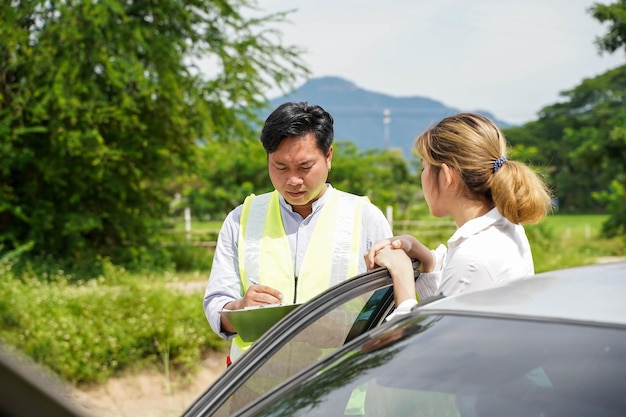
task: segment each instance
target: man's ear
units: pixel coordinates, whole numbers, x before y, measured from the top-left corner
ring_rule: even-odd
[[[332,145],[331,145],[326,156],[326,160],[328,171],[330,171],[331,170],[332,162],[333,149]]]

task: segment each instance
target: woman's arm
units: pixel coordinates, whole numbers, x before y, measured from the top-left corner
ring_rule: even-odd
[[[397,305],[408,299],[416,300],[415,279],[411,258],[403,251],[391,248],[390,246],[386,246],[377,252],[375,259],[376,264],[388,269],[393,281],[395,301]]]

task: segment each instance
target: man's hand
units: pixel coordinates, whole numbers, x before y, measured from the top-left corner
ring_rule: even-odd
[[[283,298],[283,294],[271,287],[258,284],[256,284],[249,287],[244,297],[236,301],[241,301],[243,305],[238,308],[268,304],[280,304]]]
[[[244,297],[228,303],[224,305],[224,310],[236,310],[251,306],[255,306],[269,304],[280,304],[283,298],[283,294],[280,291],[268,286],[258,284],[254,284],[249,287]],[[235,333],[234,329],[224,317],[221,317],[221,324],[223,332],[231,333]]]

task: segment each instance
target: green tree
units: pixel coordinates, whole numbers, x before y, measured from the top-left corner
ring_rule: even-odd
[[[520,147],[526,148],[521,154],[526,161],[533,165],[541,168],[559,201],[562,210],[578,212],[596,212],[604,210],[604,206],[599,206],[597,201],[590,197],[592,193],[603,189],[608,183],[606,172],[599,165],[586,163],[575,156],[584,136],[573,137],[572,134],[600,122],[594,112],[594,105],[585,99],[590,91],[603,91],[618,90],[622,87],[611,82],[611,77],[601,76],[591,80],[586,80],[579,86],[569,91],[562,92],[563,101],[543,108],[540,112],[537,120],[520,127],[509,128],[504,132],[515,148]],[[527,151],[533,149],[538,150],[530,155]]]
[[[266,153],[260,141],[257,139],[232,143],[227,146],[218,142],[206,143],[201,147],[197,173],[181,178],[173,185],[196,216],[223,219],[230,210],[242,203],[245,197],[252,193],[258,194],[274,190],[268,174]],[[413,209],[418,195],[419,183],[415,174],[411,173],[408,163],[399,152],[374,150],[360,151],[353,142],[334,142],[333,147],[333,158],[332,169],[329,175],[329,182],[338,189],[369,197],[372,202],[382,209],[388,205],[392,205],[396,211],[405,214],[408,209]]]
[[[588,175],[587,183],[593,183],[594,187],[589,194],[596,202],[600,203],[611,216],[605,225],[604,230],[608,236],[626,234],[626,196],[623,191],[626,180],[626,66],[622,66],[593,79],[587,80],[570,92],[571,111],[577,112],[578,128],[567,127],[564,132],[566,141],[575,146],[570,154],[572,161]]]
[[[597,38],[595,42],[601,52],[606,52],[613,53],[623,48],[626,48],[626,0],[619,0],[608,5],[596,3],[588,10],[595,19],[602,23],[609,24],[605,35]]]
[[[420,188],[419,177],[410,168],[409,162],[405,159],[400,150],[372,150],[360,151],[353,142],[335,142],[332,169],[329,175],[329,181],[337,188],[345,191],[368,196],[373,203],[383,210],[387,206],[392,206],[395,212],[403,216],[410,217],[409,211],[415,209]]]
[[[505,133],[512,144],[539,151],[525,157],[533,164],[544,167],[563,209],[579,212],[613,211],[608,207],[604,192],[614,180],[623,181],[625,150],[622,134],[624,123],[626,92],[626,66],[622,66],[591,79],[587,79],[573,89],[561,93],[563,101],[543,108],[539,113],[539,119],[520,127],[507,129]]]
[[[620,66],[596,77],[584,80],[575,88],[561,93],[563,101],[543,108],[539,113],[539,119],[520,127],[509,129],[505,132],[512,143],[537,148],[540,165],[546,166],[551,182],[563,208],[580,212],[605,211],[611,215],[604,229],[607,235],[626,235],[626,196],[623,189],[626,179],[626,66]],[[626,0],[621,0],[609,5],[595,4],[589,10],[593,17],[607,25],[607,34],[595,40],[601,52],[615,53],[619,50],[626,51]]]
[[[198,167],[197,172],[185,181],[181,194],[196,217],[223,219],[228,212],[241,203],[250,193],[259,194],[273,189],[268,173],[266,152],[258,138],[231,143],[226,146],[222,142],[213,141],[205,144],[199,151]]]
[[[0,247],[7,252],[31,243],[36,253],[82,258],[94,252],[113,256],[122,248],[150,246],[168,209],[169,193],[165,183],[182,172],[193,169],[199,137],[211,140],[239,139],[250,135],[250,125],[266,101],[261,91],[275,85],[286,90],[301,75],[307,74],[295,47],[282,45],[275,25],[285,20],[285,13],[253,17],[245,16],[259,12],[249,0],[180,1],[110,0],[72,0],[56,2],[45,0],[15,0],[0,3],[0,176]],[[204,74],[198,64],[203,58],[215,63],[217,75]]]
[[[626,236],[626,194],[625,190],[626,178],[626,90],[626,68],[622,67],[621,71],[615,70],[610,73],[616,86],[621,84],[622,88],[617,91],[613,89],[603,93],[604,102],[597,111],[602,112],[604,122],[602,128],[602,134],[596,144],[587,141],[577,150],[577,154],[583,159],[592,164],[599,164],[610,173],[610,184],[603,190],[594,194],[595,198],[606,205],[611,216],[604,226],[604,231],[609,235],[619,235]],[[626,0],[620,0],[614,3],[607,5],[596,3],[590,10],[592,16],[602,23],[608,23],[607,34],[595,40],[600,52],[614,53],[620,50],[626,53]]]

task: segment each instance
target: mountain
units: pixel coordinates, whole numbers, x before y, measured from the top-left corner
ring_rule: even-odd
[[[404,97],[397,97],[371,91],[360,88],[350,81],[337,77],[322,77],[311,79],[290,93],[270,100],[272,109],[287,101],[303,101],[321,106],[334,117],[335,141],[352,141],[362,150],[372,149],[401,148],[406,155],[410,154],[414,140],[418,134],[434,123],[447,116],[460,112],[461,110],[449,107],[438,101],[420,96]],[[473,110],[493,120],[501,128],[511,126],[508,123],[498,120],[489,112]],[[389,111],[388,124],[384,123],[384,112]]]

